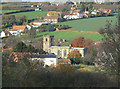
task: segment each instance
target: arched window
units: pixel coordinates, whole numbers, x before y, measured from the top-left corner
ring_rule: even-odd
[[[51,50],[49,48],[49,53],[51,53]]]
[[[60,56],[60,50],[58,50],[58,56]]]
[[[46,41],[47,43],[47,39],[46,37]]]

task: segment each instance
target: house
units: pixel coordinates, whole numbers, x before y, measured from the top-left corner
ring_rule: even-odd
[[[107,9],[102,12],[106,13],[108,15],[112,15],[113,12],[111,11],[113,10]]]
[[[51,11],[47,13],[47,16],[59,16],[60,19],[61,17],[61,12]]]
[[[30,24],[32,25],[27,25],[28,28],[32,28],[30,27],[36,28],[40,27],[43,23],[44,24],[50,23],[44,20],[41,21],[35,21]]]
[[[33,25],[26,25],[27,29],[30,30],[32,26]]]
[[[52,54],[37,54],[35,55],[31,55],[30,54],[29,59],[32,64],[34,61],[43,62],[44,64],[44,66],[52,66],[52,65],[56,66],[58,62],[58,57],[57,59],[56,55]]]
[[[75,10],[74,9],[73,14],[81,13],[81,10]]]
[[[35,11],[41,11],[41,8],[35,8]]]
[[[69,19],[76,19],[83,18],[83,14],[82,13],[79,13],[75,14],[68,14],[64,15],[64,17],[62,18]]]
[[[42,21],[35,21],[32,23],[34,27],[35,25],[39,27],[40,26],[43,24],[49,23],[48,22],[44,20]]]
[[[17,35],[22,34],[22,32],[24,32],[26,28],[28,30],[26,26],[22,25],[19,26],[13,26],[13,28],[12,29],[8,29],[8,30],[11,34],[16,36]]]
[[[97,15],[97,11],[92,11],[91,14],[96,16]]]
[[[59,23],[57,22],[61,22],[61,20],[63,19],[59,18],[59,16],[45,16],[44,19],[44,21],[54,24]]]
[[[101,8],[97,10],[103,13],[101,14],[112,15],[113,13],[114,12],[110,9],[105,9]]]
[[[15,62],[19,62],[21,60],[25,57],[27,57],[27,59],[31,62],[29,63],[33,63],[35,61],[43,62],[45,67],[47,65],[48,66],[55,65],[56,66],[58,62],[58,57],[57,59],[56,55],[52,54],[41,54],[37,53],[23,52],[25,53],[17,52],[12,52],[9,56],[9,60],[14,60]]]
[[[74,10],[79,7],[76,5],[72,5],[71,10]]]
[[[85,11],[84,13],[89,14],[89,11]]]
[[[7,49],[3,48],[2,47],[2,52],[7,51],[13,51],[13,49],[11,48],[5,48]]]
[[[69,59],[58,59],[58,64],[71,64],[71,60]]]
[[[11,59],[15,61],[16,62],[18,62],[24,58],[25,56],[38,54],[39,53],[35,53],[25,52],[24,53],[18,52],[12,52],[9,56],[9,61]]]
[[[12,34],[8,31],[2,31],[0,34],[1,39],[3,37],[10,36]]]

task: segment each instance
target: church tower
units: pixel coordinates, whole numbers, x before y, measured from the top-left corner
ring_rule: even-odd
[[[52,46],[53,46],[54,42],[54,36],[46,35],[44,35],[43,38],[43,50],[47,52],[49,47]]]

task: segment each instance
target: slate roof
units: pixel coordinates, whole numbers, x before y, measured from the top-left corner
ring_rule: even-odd
[[[51,46],[51,48],[70,48],[69,46]],[[71,47],[71,49],[85,49],[85,48],[73,47]]]
[[[52,54],[37,54],[35,55],[31,55],[28,57],[33,58],[56,58],[56,55]]]

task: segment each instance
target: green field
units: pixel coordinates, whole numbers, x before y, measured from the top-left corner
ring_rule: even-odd
[[[80,68],[86,68],[86,71],[92,72],[96,72],[100,71],[104,72],[105,71],[99,68],[94,67],[96,66],[90,65],[79,64],[77,65],[73,65],[73,66],[76,70],[80,71]]]
[[[2,10],[2,13],[13,12],[17,11],[19,10]]]
[[[105,27],[106,23],[106,19],[107,20],[111,21],[112,19],[112,23],[114,26],[115,22],[119,22],[117,21],[118,19],[116,17],[116,13],[115,16],[101,17],[89,18],[87,19],[83,18],[85,19],[74,20],[63,22],[57,24],[62,25],[70,25],[68,26],[73,27],[67,30],[72,30],[85,31],[98,31],[99,28],[104,27]]]
[[[98,41],[102,39],[102,36],[100,34],[90,33],[86,33],[72,32],[68,32],[60,31],[57,31],[53,32],[47,32],[37,33],[38,36],[43,35],[46,35],[44,34],[49,35],[53,35],[56,37],[54,38],[64,39],[68,41],[70,41],[76,37],[83,36],[83,37],[92,39],[94,41]],[[38,39],[40,37],[36,38]]]
[[[28,19],[31,20],[29,19],[33,19],[37,18],[37,16],[41,17],[47,15],[48,11],[33,11],[29,12],[26,12],[16,13],[12,15],[18,16],[22,16],[23,15],[27,16]]]
[[[12,2],[14,3],[7,3],[6,6],[24,6],[28,5],[28,3],[24,3],[16,2],[18,3]]]

